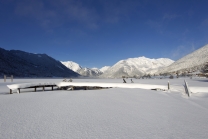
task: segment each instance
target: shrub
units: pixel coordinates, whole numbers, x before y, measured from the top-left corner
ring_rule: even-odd
[[[174,78],[172,74],[169,78],[172,79]]]

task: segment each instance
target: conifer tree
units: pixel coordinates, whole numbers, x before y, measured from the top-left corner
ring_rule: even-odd
[[[206,63],[202,70],[204,74],[205,73],[208,73],[208,62],[206,62]]]

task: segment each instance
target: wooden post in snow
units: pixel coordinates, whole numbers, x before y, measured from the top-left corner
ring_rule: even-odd
[[[10,94],[12,94],[12,89],[10,89]]]
[[[168,80],[168,90],[170,90],[170,84]]]
[[[20,88],[18,88],[17,91],[18,95],[20,92]]]
[[[186,80],[184,80],[185,83],[184,88],[185,86],[185,91],[189,98],[191,95],[191,91],[189,90],[188,83],[187,84]]]

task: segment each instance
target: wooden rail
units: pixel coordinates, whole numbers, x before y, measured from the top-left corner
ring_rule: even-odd
[[[42,91],[45,91],[45,87],[51,87],[52,92],[54,89],[55,86],[56,88],[56,85],[38,85],[40,86],[35,86],[23,88],[19,88],[17,89],[17,93],[20,93],[20,89],[25,89],[34,88],[35,93],[37,90],[37,88],[42,88]],[[10,94],[12,94],[12,89],[10,89]]]
[[[93,90],[102,89],[113,88],[111,87],[103,87],[93,86],[95,87],[89,86],[64,86],[66,87],[61,87],[58,89],[65,90]],[[37,88],[42,88],[42,91],[45,91],[45,87],[51,87],[52,92],[54,89],[54,87],[57,87],[57,85],[40,85],[38,86],[34,86],[22,88],[17,88],[17,93],[20,93],[20,89],[25,89],[34,88],[34,92],[38,91],[37,90]],[[10,94],[14,94],[12,92],[12,89],[10,89]]]

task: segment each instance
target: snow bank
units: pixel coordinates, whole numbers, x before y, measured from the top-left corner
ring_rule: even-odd
[[[167,86],[161,85],[144,84],[132,83],[106,83],[90,82],[59,82],[61,83],[56,83],[56,85],[60,87],[67,86],[88,86],[92,87],[94,86],[103,87],[107,87],[122,88],[134,88],[149,89],[154,89],[158,88],[163,89],[167,89]]]
[[[53,82],[47,82],[47,79],[46,79],[41,82],[37,82],[25,83],[15,84],[7,85],[8,88],[12,90],[15,90],[19,88],[26,88],[35,86],[52,85],[56,85],[60,87],[69,86],[78,86],[101,87],[123,88],[134,88],[145,89],[152,90],[150,89],[163,90],[168,90],[167,81],[165,80],[134,80],[135,83],[117,83],[121,81],[122,80],[110,80],[104,79],[106,80],[87,79],[89,80],[83,79],[76,79],[72,80],[75,82],[60,82],[57,80]],[[184,84],[183,80],[177,80],[180,81],[180,84],[174,84],[175,80],[171,80],[170,85],[170,91],[177,92],[184,94],[186,93],[184,88]],[[193,86],[192,82],[194,81],[189,80],[191,84],[189,87],[190,92],[193,93],[208,93],[208,87],[200,87],[200,85],[205,83],[198,83],[199,86]],[[139,83],[136,81],[141,81],[144,83]],[[92,82],[96,80],[98,82]]]
[[[190,87],[189,88],[192,94],[193,93],[208,93],[208,87],[192,87],[194,86]]]
[[[39,86],[56,85],[59,87],[70,86],[81,86],[98,87],[106,87],[123,88],[133,88],[150,89],[155,89],[157,88],[167,90],[167,86],[161,85],[142,84],[132,83],[131,84],[125,83],[105,83],[89,82],[59,82],[55,83],[47,82],[44,82],[40,83],[27,83],[17,84],[7,85],[8,88],[12,90],[15,90],[19,88],[21,89],[30,87]]]

